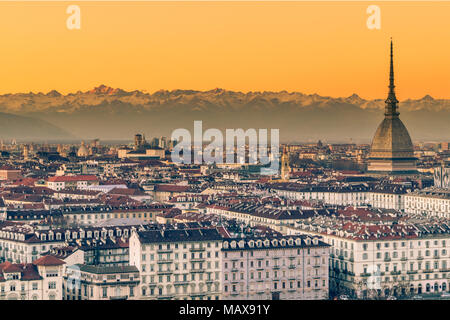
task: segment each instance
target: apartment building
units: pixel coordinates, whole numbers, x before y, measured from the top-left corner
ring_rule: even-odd
[[[330,223],[322,221],[316,223],[304,222],[296,227],[296,231],[312,235],[319,235],[323,237],[324,241],[332,246],[330,257],[330,290],[335,294],[344,293],[362,297],[411,296],[415,294],[437,294],[449,291],[450,279],[450,226],[446,223],[418,223],[398,222],[390,224],[348,221],[338,221],[334,220]]]
[[[274,189],[275,193],[288,199],[297,200],[317,200],[329,205],[344,206],[370,206],[378,208],[402,210],[405,208],[403,196],[408,193],[405,187],[395,185],[385,186],[370,187],[363,185],[359,185],[319,187],[317,186],[311,187],[307,187],[300,185],[291,184],[283,187],[278,187]]]
[[[221,288],[221,252],[222,238],[216,228],[198,228],[196,229],[182,229],[137,231],[133,232],[130,238],[130,264],[137,267],[141,275],[140,294],[142,299],[155,299],[214,300],[220,298]]]
[[[36,226],[26,225],[8,224],[0,227],[0,260],[15,263],[30,263],[46,253],[53,248],[62,247],[79,239],[84,240],[97,240],[111,238],[123,238],[123,241],[127,241],[132,229],[136,228],[132,226],[87,227],[83,228],[51,229],[45,226]]]
[[[329,290],[328,281],[329,245],[320,240],[319,237],[299,236],[287,236],[285,237],[272,237],[233,239],[224,239],[222,251],[222,299],[235,300],[290,300],[327,299]]]
[[[63,292],[63,300],[118,300],[139,299],[139,270],[134,266],[112,266],[94,265],[77,264],[67,267],[64,277]]]
[[[65,262],[52,256],[45,256],[36,260],[31,263],[17,264],[6,262],[0,264],[0,300],[62,300],[62,281]]]
[[[450,218],[450,189],[427,188],[410,193],[404,196],[405,208],[405,212],[415,214],[423,214],[429,216],[433,216],[445,218]]]
[[[50,189],[58,191],[69,188],[74,188],[79,189],[84,188],[91,185],[98,185],[99,181],[98,177],[94,175],[78,175],[74,176],[56,176],[47,178],[46,186]]]

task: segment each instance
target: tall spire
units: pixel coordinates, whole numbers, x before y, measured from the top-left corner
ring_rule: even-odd
[[[395,89],[394,81],[394,77],[393,56],[393,42],[391,37],[390,50],[390,66],[389,87],[389,93],[387,98],[385,102],[386,103],[385,112],[385,116],[388,117],[398,116],[399,114],[397,111],[397,105],[399,101],[396,98],[395,92],[394,87]]]

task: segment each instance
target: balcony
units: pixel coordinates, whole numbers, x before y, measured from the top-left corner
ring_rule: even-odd
[[[128,298],[128,296],[126,295],[122,296],[114,296],[110,297],[110,300],[127,300]]]
[[[171,253],[174,251],[171,249],[159,249],[158,248],[157,253]]]
[[[435,255],[434,254],[433,259],[440,259],[440,256],[439,255]]]
[[[406,274],[416,274],[417,272],[418,271],[411,270],[406,272],[408,273]]]
[[[158,259],[157,264],[163,264],[170,263],[168,264],[173,263],[173,260],[171,259],[165,259],[163,260],[159,260]]]
[[[190,272],[193,273],[204,273],[207,272],[203,269],[191,269]]]
[[[391,258],[389,257],[385,257],[384,260],[386,262],[390,262],[391,260]]]
[[[157,273],[158,275],[171,274],[174,272],[171,270],[158,270]]]
[[[361,273],[360,276],[363,277],[367,277],[371,276],[371,273]]]
[[[419,260],[423,260],[424,259],[423,256],[419,256],[415,259]]]
[[[405,257],[403,257],[399,260],[403,261],[407,261],[408,259]]]
[[[199,252],[207,250],[203,247],[199,248],[190,248],[189,251],[194,252]]]
[[[400,275],[401,273],[401,271],[391,271],[390,274],[393,275]]]

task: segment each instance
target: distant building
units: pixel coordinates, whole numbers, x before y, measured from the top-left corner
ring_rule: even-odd
[[[77,156],[80,157],[85,157],[89,156],[89,151],[87,147],[86,146],[84,141],[82,141],[81,145],[77,152]]]
[[[443,188],[450,189],[450,161],[446,161],[448,162],[442,162],[442,164],[441,165],[434,168],[434,186],[438,188]]]
[[[445,218],[450,219],[450,189],[430,188],[425,188],[425,189],[414,191],[416,192],[409,193],[404,196],[405,208],[405,212],[410,213],[421,214],[426,215],[430,217],[441,217]]]
[[[14,168],[10,166],[4,166],[0,167],[0,180],[18,180],[22,178],[21,170]]]
[[[68,188],[84,188],[91,185],[99,185],[99,178],[94,175],[79,175],[77,176],[61,176],[49,177],[47,180],[46,186],[51,189],[57,191]]]

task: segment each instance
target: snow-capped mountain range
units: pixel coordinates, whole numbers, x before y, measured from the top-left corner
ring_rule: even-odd
[[[337,98],[322,96],[315,94],[309,95],[298,92],[250,92],[246,93],[219,89],[204,91],[186,90],[158,91],[151,94],[141,91],[127,91],[102,85],[88,91],[72,93],[64,95],[54,90],[47,93],[21,93],[0,95],[0,112],[28,118],[39,119],[59,128],[70,136],[79,138],[130,139],[136,132],[142,132],[149,136],[169,135],[174,128],[192,128],[194,120],[203,120],[204,127],[229,128],[279,128],[282,139],[292,141],[308,141],[318,139],[333,141],[370,141],[378,123],[383,118],[384,99],[366,100],[355,94],[349,97]],[[421,99],[401,101],[399,106],[402,120],[408,128],[413,139],[421,139],[450,140],[450,100],[434,99],[427,95]],[[7,138],[12,136],[0,126],[0,137]]]

